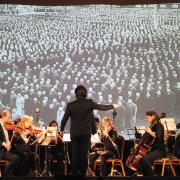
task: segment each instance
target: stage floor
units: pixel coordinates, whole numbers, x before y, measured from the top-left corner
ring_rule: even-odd
[[[22,177],[17,176],[15,177],[1,177],[0,179],[11,180],[66,180],[70,179],[75,180],[152,180],[150,179],[157,180],[179,180],[180,178],[180,176],[172,177],[174,176],[163,176],[165,177],[159,176],[145,177],[125,176],[126,177],[120,176],[110,176],[106,177],[98,176],[90,176],[84,177],[76,176],[78,177],[72,176],[59,176],[43,177]]]

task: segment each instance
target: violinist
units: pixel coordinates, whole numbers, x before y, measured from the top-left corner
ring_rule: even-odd
[[[64,146],[62,137],[59,132],[58,129],[59,129],[57,121],[53,120],[49,123],[49,127],[53,127],[57,128],[57,131],[55,139],[52,139],[51,143],[49,144],[54,146],[51,147],[50,154],[51,164],[52,166],[50,167],[53,167],[53,171],[55,175],[64,175],[64,166],[63,162],[65,158],[64,155]],[[52,163],[54,160],[58,162],[55,164]]]
[[[106,160],[110,158],[118,158],[119,154],[117,142],[118,142],[118,137],[117,132],[114,127],[112,120],[108,117],[107,116],[101,119],[102,128],[101,141],[103,143],[105,151],[100,154],[101,164],[101,170],[102,176],[106,176],[110,173],[108,173]]]
[[[153,171],[152,167],[153,161],[161,158],[165,156],[166,154],[166,152],[164,140],[164,129],[163,125],[159,122],[159,118],[157,113],[154,111],[147,111],[146,114],[146,119],[148,123],[150,125],[155,122],[155,123],[150,130],[150,128],[146,128],[145,131],[151,136],[155,139],[149,152],[144,156],[140,159],[139,164],[138,172],[139,174],[143,174],[145,176],[153,176]]]
[[[31,150],[30,147],[29,143],[31,142],[31,138],[33,142],[34,138],[31,133],[30,128],[32,125],[32,117],[27,115],[23,115],[20,119],[19,123],[18,121],[16,127],[20,129],[23,131],[16,132],[18,131],[14,132],[13,142],[12,140],[13,147],[12,149],[14,153],[18,155],[21,160],[19,164],[18,163],[18,167],[16,170],[15,175],[21,175],[26,176],[31,174],[33,164],[34,154]]]
[[[7,166],[5,167],[4,172],[4,176],[12,176],[13,174],[14,169],[16,168],[19,161],[19,159],[17,155],[12,153],[11,150],[11,138],[9,132],[5,127],[5,123],[7,122],[11,122],[11,112],[8,110],[2,110],[0,113],[0,160],[8,160],[9,162]]]

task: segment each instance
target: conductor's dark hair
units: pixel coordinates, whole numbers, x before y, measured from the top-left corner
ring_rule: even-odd
[[[158,115],[155,111],[151,110],[153,111],[147,111],[146,114],[148,116],[154,116],[155,118],[155,120],[159,120],[160,119]]]
[[[87,97],[87,91],[85,87],[81,85],[77,86],[77,88],[75,90],[75,92],[76,98],[81,97]]]

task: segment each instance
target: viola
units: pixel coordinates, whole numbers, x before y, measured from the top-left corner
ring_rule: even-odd
[[[12,130],[20,134],[22,134],[24,130],[23,128],[17,126],[12,122],[5,122],[5,124],[4,125],[6,130]]]

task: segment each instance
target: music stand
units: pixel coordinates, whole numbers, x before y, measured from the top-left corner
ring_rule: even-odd
[[[52,140],[58,138],[56,137],[57,135],[57,128],[55,127],[47,127],[46,136],[43,140],[41,144],[41,146],[44,146],[45,148],[45,155],[44,168],[42,174],[41,172],[41,176],[53,176],[52,172],[51,174],[50,159],[50,150],[51,146],[55,146],[54,145],[50,145],[50,142],[51,144]]]
[[[44,146],[45,148],[45,157],[44,164],[44,168],[41,174],[41,176],[53,176],[52,172],[51,174],[50,159],[49,155],[50,151],[50,147],[55,145],[50,145],[51,139],[48,137],[47,136],[41,146]]]
[[[67,175],[67,165],[70,165],[70,161],[68,149],[68,143],[71,142],[70,135],[69,133],[64,133],[66,134],[63,134],[64,149],[65,157],[65,167],[64,174]]]
[[[35,110],[36,116],[36,125],[40,124],[39,123],[40,111],[41,110],[37,107]]]
[[[37,170],[40,169],[40,165],[38,151],[38,144],[36,140],[35,145],[35,157],[34,161],[35,165],[34,163],[35,168],[34,166],[35,170],[32,172],[32,176],[35,176],[36,177],[41,175],[39,171]],[[34,144],[33,142],[32,146]]]
[[[40,142],[42,138],[43,141],[42,136],[44,135],[44,131],[42,134],[41,132],[39,136],[38,134],[36,138],[30,145],[34,145],[35,143],[35,166],[34,164],[35,168],[34,166],[35,170],[31,173],[33,174],[31,175],[36,177],[37,176],[41,176],[41,173],[37,170],[40,169],[40,162],[39,157],[40,157],[38,153],[39,140]]]
[[[99,133],[95,133],[97,134],[91,135],[91,144],[102,143],[100,140],[100,138],[98,134]],[[88,150],[88,163],[87,172],[87,176],[96,176],[95,172],[92,171],[89,164],[89,156],[90,154]]]
[[[134,140],[135,138],[135,130],[131,128],[129,129],[127,129],[127,134],[126,135],[128,136],[128,140]]]

